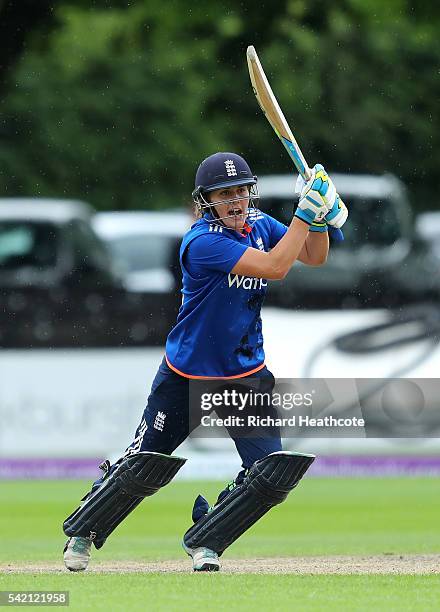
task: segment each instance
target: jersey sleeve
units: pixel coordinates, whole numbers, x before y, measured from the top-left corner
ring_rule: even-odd
[[[287,226],[277,220],[269,215],[266,215],[266,218],[269,223],[270,230],[269,247],[272,248],[278,243],[288,230]]]
[[[185,256],[185,262],[191,273],[202,273],[207,270],[212,270],[229,273],[247,249],[247,245],[240,243],[220,234],[204,234],[194,239],[188,246]]]

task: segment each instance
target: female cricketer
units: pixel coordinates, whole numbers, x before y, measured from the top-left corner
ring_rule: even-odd
[[[289,228],[258,210],[257,180],[245,160],[237,154],[220,152],[210,156],[201,163],[196,174],[193,196],[198,218],[184,237],[179,251],[183,280],[183,299],[176,322],[167,339],[165,356],[154,379],[148,401],[133,441],[119,460],[112,465],[107,461],[101,466],[105,475],[95,482],[80,506],[64,521],[64,532],[69,538],[64,550],[64,563],[69,570],[79,571],[87,569],[92,545],[99,549],[111,533],[142,500],[169,482],[186,460],[172,454],[191,432],[189,390],[192,381],[239,381],[256,380],[262,389],[271,391],[275,380],[266,366],[260,312],[269,280],[283,279],[295,261],[314,266],[325,264],[329,247],[327,225],[340,228],[349,214],[322,165],[315,165],[310,181],[300,184],[299,202]],[[219,558],[226,548],[275,505],[283,501],[300,480],[314,459],[313,455],[283,451],[279,432],[271,430],[271,435],[240,436],[235,429],[230,432],[242,462],[242,469],[233,482],[221,492],[215,505],[211,507],[203,497],[197,497],[193,511],[193,524],[184,535],[183,548],[192,559],[194,571],[217,571],[220,567]]]

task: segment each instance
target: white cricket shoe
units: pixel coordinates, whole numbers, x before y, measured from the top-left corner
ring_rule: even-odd
[[[205,571],[210,572],[219,571],[221,566],[218,555],[216,552],[208,548],[200,547],[193,549],[188,548],[183,542],[183,547],[185,551],[188,555],[192,557],[193,561],[193,571]]]
[[[90,559],[92,542],[89,538],[81,537],[71,537],[67,542],[64,549],[64,561],[66,568],[72,571],[84,571],[87,567]]]

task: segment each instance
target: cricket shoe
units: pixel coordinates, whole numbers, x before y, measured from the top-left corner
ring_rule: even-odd
[[[67,542],[64,549],[64,561],[66,568],[72,571],[84,571],[87,567],[90,559],[92,542],[89,538],[81,537],[71,537]]]
[[[218,555],[216,552],[208,548],[200,547],[193,549],[189,548],[183,543],[182,543],[184,550],[193,560],[193,570],[200,572],[204,571],[209,572],[219,571],[220,567],[221,567]]]

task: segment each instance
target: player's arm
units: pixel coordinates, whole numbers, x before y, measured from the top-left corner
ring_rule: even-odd
[[[298,261],[311,266],[318,266],[322,265],[326,262],[329,250],[329,240],[327,231],[318,232],[314,231],[310,228],[309,233],[301,251],[298,256]]]
[[[232,273],[247,276],[276,280],[284,278],[291,267],[298,257],[306,241],[309,231],[309,225],[295,216],[292,221],[286,233],[270,252],[265,252],[249,247],[244,253],[232,269]]]
[[[297,209],[288,230],[270,252],[263,252],[249,247],[235,265],[231,272],[242,275],[277,280],[284,278],[296,260],[299,260],[310,265],[320,265],[326,260],[328,249],[328,236],[316,237],[312,235],[326,232],[308,232],[311,225],[322,221],[324,217],[332,208],[337,195],[335,187],[321,166],[314,166],[312,177],[302,189]]]

